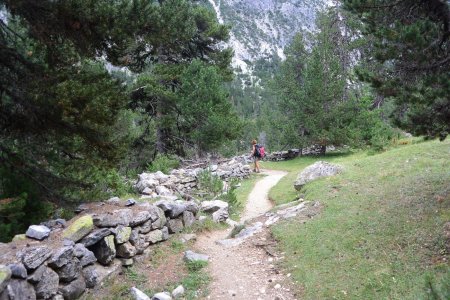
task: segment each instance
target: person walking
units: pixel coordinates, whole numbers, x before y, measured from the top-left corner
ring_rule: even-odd
[[[259,161],[261,157],[260,150],[259,152],[257,142],[255,139],[251,141],[252,146],[251,157],[253,158],[254,162],[254,169],[253,171],[257,173],[260,173]]]

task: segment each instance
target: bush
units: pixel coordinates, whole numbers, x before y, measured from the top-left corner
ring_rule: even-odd
[[[178,158],[176,156],[172,155],[167,155],[157,154],[156,158],[148,165],[147,169],[151,172],[155,172],[160,171],[166,174],[167,174],[172,170],[177,168],[180,166],[180,162]]]
[[[211,173],[211,172],[207,170],[204,170],[198,173],[198,183],[199,189],[203,190],[206,192],[215,196],[222,192],[223,188],[223,183],[220,177]]]
[[[236,187],[239,182],[239,179],[235,178],[231,178],[229,182],[229,187],[226,193],[222,194],[220,198],[222,200],[228,202],[229,206],[230,213],[233,214],[241,205],[238,200],[237,198],[236,191]]]

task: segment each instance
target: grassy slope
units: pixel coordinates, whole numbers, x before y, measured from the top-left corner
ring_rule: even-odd
[[[443,142],[436,141],[405,146],[371,157],[361,153],[351,155],[319,158],[340,164],[346,168],[344,174],[311,182],[302,191],[306,200],[318,200],[326,206],[320,216],[302,225],[294,221],[284,223],[274,227],[273,231],[286,255],[285,267],[299,284],[305,299],[431,299],[427,283],[428,277],[441,288],[439,282],[450,284],[450,268],[443,235],[443,224],[450,219],[450,140]],[[269,194],[276,203],[284,203],[299,197],[292,186],[298,172],[318,158],[300,158],[292,161],[277,163],[265,163],[263,167],[289,170],[289,174]]]

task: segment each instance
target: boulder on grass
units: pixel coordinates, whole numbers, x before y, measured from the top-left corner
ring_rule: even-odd
[[[322,161],[319,161],[307,167],[303,171],[299,173],[297,178],[294,184],[295,189],[299,191],[305,184],[318,178],[329,176],[332,176],[338,174],[343,171],[342,167]]]

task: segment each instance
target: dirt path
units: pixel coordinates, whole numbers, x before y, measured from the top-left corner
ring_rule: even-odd
[[[291,287],[291,283],[289,279],[290,274],[282,274],[277,267],[277,262],[284,258],[273,251],[274,244],[267,229],[263,227],[258,233],[236,246],[225,246],[217,244],[216,241],[226,239],[231,229],[211,232],[198,237],[195,247],[199,251],[210,256],[209,271],[213,279],[210,288],[210,294],[206,299],[239,299],[254,300],[295,299]],[[245,220],[252,224],[265,217],[259,217],[272,208],[272,204],[268,198],[268,192],[286,173],[278,171],[266,171],[262,174],[268,175],[257,182],[253,190],[249,196],[248,201],[241,220]]]

